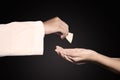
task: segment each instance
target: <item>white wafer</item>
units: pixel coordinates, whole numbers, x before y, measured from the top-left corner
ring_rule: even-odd
[[[73,33],[70,33],[70,31],[66,37],[66,38],[70,44],[71,42],[72,44],[73,37]]]

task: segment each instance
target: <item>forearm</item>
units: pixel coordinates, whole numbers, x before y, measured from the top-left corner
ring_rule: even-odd
[[[105,66],[111,70],[116,72],[120,73],[120,59],[118,58],[111,58],[100,54],[96,54],[95,60],[96,62]]]
[[[112,59],[120,61],[120,58],[112,58]]]

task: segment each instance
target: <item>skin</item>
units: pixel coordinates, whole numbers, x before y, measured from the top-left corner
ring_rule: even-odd
[[[48,20],[44,22],[43,21],[45,29],[45,33],[46,35],[50,34],[55,33],[59,35],[60,35],[61,39],[64,39],[68,34],[69,30],[69,26],[62,20],[58,17],[54,17],[54,18]]]
[[[88,61],[103,65],[104,66],[108,69],[110,69],[110,70],[119,74],[120,74],[120,58],[112,58],[101,54],[93,50],[81,48],[68,48],[70,49],[63,48],[59,46],[56,46],[56,47],[55,51],[61,56],[65,59],[71,62],[77,64],[81,64],[79,63]]]

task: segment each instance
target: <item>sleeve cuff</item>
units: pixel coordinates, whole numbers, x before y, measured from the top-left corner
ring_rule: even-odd
[[[5,28],[4,31],[0,33],[1,36],[3,36],[3,38],[4,39],[0,40],[0,44],[3,44],[0,47],[1,48],[0,51],[0,55],[3,56],[18,56],[33,55],[43,55],[44,47],[44,41],[45,31],[44,26],[42,21],[30,21],[26,22],[14,22],[7,24],[8,25],[3,27]],[[2,30],[4,29],[0,29],[1,30]]]

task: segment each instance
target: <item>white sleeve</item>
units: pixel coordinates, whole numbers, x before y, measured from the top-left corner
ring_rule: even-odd
[[[0,56],[18,56],[33,55],[43,55],[44,47],[44,37],[45,33],[44,26],[42,21],[27,21],[25,22],[13,22],[6,24],[0,24]]]

